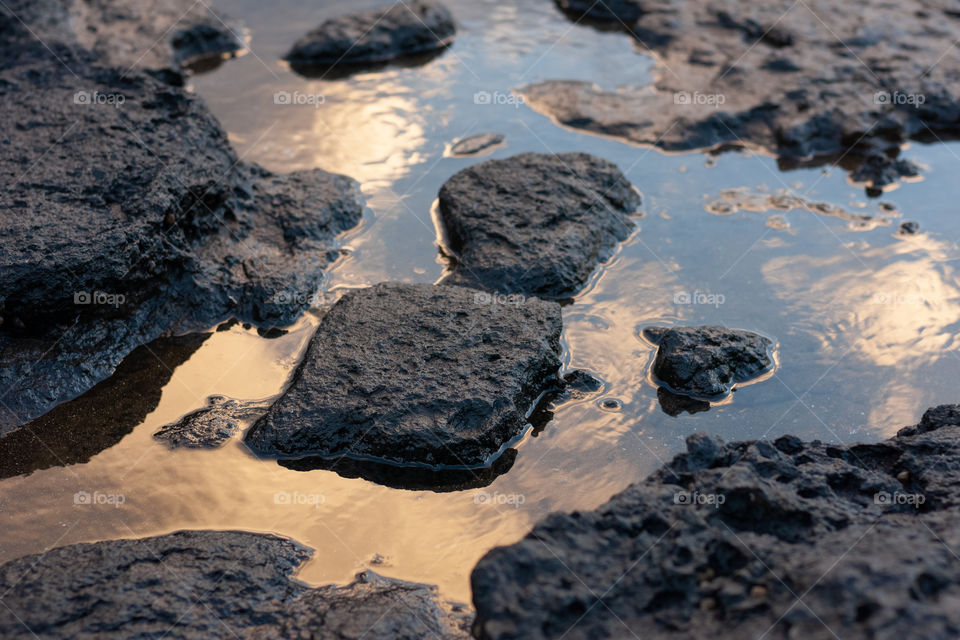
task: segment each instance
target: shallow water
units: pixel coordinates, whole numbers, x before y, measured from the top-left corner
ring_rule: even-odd
[[[440,493],[393,489],[326,471],[299,472],[253,458],[237,440],[216,451],[171,451],[151,437],[158,428],[203,405],[210,394],[257,400],[280,392],[324,309],[312,312],[281,338],[267,339],[238,325],[213,333],[184,362],[158,378],[159,401],[130,433],[85,463],[56,466],[0,481],[0,561],[72,542],[151,535],[186,528],[235,528],[282,533],[318,550],[299,576],[310,583],[344,582],[366,566],[391,577],[438,584],[445,598],[469,601],[469,570],[490,547],[515,541],[550,511],[593,508],[682,449],[685,436],[701,430],[732,440],[791,434],[837,442],[876,441],[917,420],[925,407],[958,400],[960,296],[956,170],[960,144],[911,145],[904,154],[926,167],[924,178],[870,200],[838,167],[780,171],[774,159],[754,154],[667,154],[561,128],[513,98],[511,89],[530,82],[559,78],[591,80],[609,88],[650,81],[651,60],[635,50],[628,37],[572,24],[547,0],[520,0],[512,3],[447,0],[462,29],[452,48],[420,68],[390,68],[338,80],[304,79],[278,61],[291,43],[324,17],[377,4],[337,2],[222,0],[216,5],[251,28],[251,52],[192,79],[193,89],[207,100],[243,158],[279,172],[318,167],[351,175],[362,183],[369,210],[362,224],[343,239],[349,253],[329,274],[325,288],[332,293],[381,281],[435,282],[444,274],[430,208],[447,177],[481,159],[448,157],[447,148],[458,137],[489,131],[507,134],[506,144],[484,157],[504,157],[521,152],[586,151],[614,161],[644,194],[643,216],[635,233],[564,312],[565,367],[587,369],[605,382],[599,395],[561,404],[543,430],[522,439],[512,469],[484,489]],[[739,390],[730,401],[704,412],[671,417],[662,411],[648,373],[654,349],[638,337],[638,329],[660,323],[719,324],[761,332],[777,341],[778,368],[772,377]],[[870,224],[808,210],[708,212],[708,205],[731,187],[762,195],[786,188],[809,200],[876,217]],[[275,105],[274,93],[323,96],[322,105]],[[73,504],[77,491],[122,496],[123,504]],[[903,220],[919,221],[920,233],[903,237],[895,232]],[[476,104],[477,92],[488,92],[491,104]]]

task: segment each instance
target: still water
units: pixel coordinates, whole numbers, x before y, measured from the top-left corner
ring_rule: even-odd
[[[461,27],[452,49],[419,67],[383,69],[342,79],[306,79],[279,60],[296,38],[326,17],[383,3],[220,0],[218,7],[250,28],[250,52],[192,78],[192,89],[206,100],[243,158],[279,172],[318,167],[359,179],[369,208],[362,224],[342,239],[347,255],[328,273],[324,295],[384,281],[435,282],[444,274],[431,212],[439,187],[453,173],[485,158],[451,158],[448,145],[458,138],[485,131],[506,134],[506,144],[484,157],[503,157],[522,152],[586,151],[616,162],[645,198],[637,230],[564,311],[564,367],[587,370],[604,382],[599,393],[553,406],[553,420],[521,441],[513,468],[482,489],[444,492],[396,489],[326,471],[299,472],[253,458],[237,439],[216,451],[171,451],[151,437],[158,428],[203,405],[210,394],[261,400],[281,391],[325,308],[316,308],[280,338],[261,338],[254,329],[233,325],[181,345],[155,344],[138,352],[138,415],[121,380],[88,403],[76,429],[65,417],[62,451],[38,446],[38,470],[0,480],[0,561],[78,541],[147,536],[185,528],[235,528],[288,535],[318,550],[298,577],[313,584],[344,582],[364,567],[401,579],[438,584],[445,598],[469,602],[469,570],[490,547],[513,542],[550,511],[594,508],[683,449],[684,437],[701,430],[732,440],[792,435],[838,442],[876,441],[917,420],[926,406],[958,401],[960,308],[958,144],[910,145],[904,155],[924,166],[923,177],[871,200],[836,167],[780,171],[774,158],[752,153],[670,154],[565,129],[523,105],[511,90],[547,78],[590,80],[607,88],[650,83],[652,62],[624,35],[572,24],[547,0],[447,0]],[[648,376],[654,350],[637,333],[650,324],[718,324],[760,332],[776,340],[778,367],[773,376],[735,392],[732,401],[695,414],[667,415]],[[92,432],[122,410],[134,416],[109,438]],[[79,492],[120,497],[99,505],[74,504]],[[790,210],[766,210],[772,194],[796,196]],[[314,97],[299,104],[276,104],[278,91]],[[898,225],[907,220],[921,224],[916,235],[897,234]],[[90,454],[71,458],[68,452],[89,445]]]

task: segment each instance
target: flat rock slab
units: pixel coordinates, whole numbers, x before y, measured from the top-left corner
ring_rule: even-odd
[[[214,449],[223,445],[241,430],[243,421],[252,420],[262,415],[269,406],[269,402],[243,401],[221,396],[210,396],[208,400],[208,406],[188,414],[175,423],[166,425],[154,433],[154,438],[171,448]]]
[[[736,384],[747,382],[770,370],[774,363],[770,353],[773,343],[769,338],[750,332],[717,326],[697,327],[651,327],[643,330],[642,336],[659,347],[651,370],[657,380],[663,383],[673,392],[696,398],[720,398],[730,393]]]
[[[502,144],[505,140],[505,135],[496,133],[481,133],[457,140],[450,148],[450,153],[456,156],[466,156],[475,155],[487,151]]]
[[[687,439],[687,450],[643,482],[634,484],[595,511],[548,515],[518,544],[493,550],[480,560],[471,577],[476,610],[475,636],[490,639],[636,637],[647,639],[838,638],[851,639],[897,638],[942,639],[960,635],[960,563],[955,554],[960,535],[960,407],[955,405],[929,411],[921,424],[879,444],[831,445],[784,436],[772,442],[756,441],[727,444],[715,437],[699,433]]]
[[[95,53],[61,41],[38,42],[16,21],[0,40],[0,137],[5,143],[0,165],[4,188],[0,196],[0,378],[0,435],[85,391],[108,375],[131,350],[163,334],[203,330],[230,315],[266,326],[290,324],[322,282],[323,269],[338,256],[337,234],[356,225],[364,211],[356,181],[316,169],[281,176],[239,161],[219,124],[201,101],[180,87],[181,75],[115,67]]]
[[[537,83],[520,89],[529,105],[566,126],[671,150],[758,146],[779,157],[785,167],[816,158],[825,163],[847,153],[842,166],[850,170],[855,180],[875,190],[918,171],[915,165],[898,157],[904,140],[956,136],[960,133],[960,61],[943,55],[960,37],[960,14],[950,5],[912,0],[895,4],[870,0],[853,5],[826,0],[795,3],[791,0],[657,0],[653,2],[560,0],[560,7],[617,25],[633,36],[639,48],[655,53],[654,86],[606,90],[588,82],[559,80]]]
[[[560,298],[572,297],[587,281],[598,264],[610,256],[619,242],[627,238],[633,227],[630,217],[640,205],[641,196],[613,163],[584,153],[546,154],[526,153],[504,159],[490,160],[460,171],[444,183],[439,193],[439,212],[449,250],[456,254],[453,270],[445,283],[477,287],[503,294],[518,294]]]
[[[209,7],[207,3],[193,0],[10,0],[4,4],[10,10],[13,28],[26,28],[43,42],[60,42],[95,52],[106,64],[125,68],[160,69],[185,66],[210,58],[217,58],[245,49],[244,30],[240,23]]]
[[[370,459],[411,466],[477,466],[487,464],[502,446],[522,433],[527,414],[541,394],[553,386],[560,364],[561,312],[558,304],[527,297],[508,304],[492,303],[486,295],[466,288],[386,283],[345,294],[324,317],[289,388],[246,435],[246,443],[259,454],[272,457],[343,456]]]
[[[4,607],[0,607],[0,636],[7,639],[123,639],[136,638],[277,640],[298,637],[335,640],[365,637],[419,637],[468,638],[465,608],[438,601],[435,587],[385,578],[366,570],[350,585],[312,588],[291,579],[292,574],[313,552],[291,540],[272,535],[230,531],[183,531],[156,537],[72,545],[12,561],[0,567],[0,586],[4,594]]]
[[[440,51],[450,44],[456,33],[455,23],[448,9],[438,2],[413,0],[408,2],[399,2],[387,8],[329,19],[297,41],[285,57],[291,64],[323,66],[377,64],[403,57]]]

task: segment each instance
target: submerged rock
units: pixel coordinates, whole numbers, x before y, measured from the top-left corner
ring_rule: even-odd
[[[633,226],[630,216],[640,205],[640,195],[613,163],[584,153],[547,154],[526,153],[503,159],[486,161],[458,172],[443,185],[439,193],[439,215],[445,230],[447,247],[455,254],[453,271],[444,282],[481,288],[501,294],[516,294],[563,298],[573,296],[587,281],[597,264],[610,256],[619,241],[626,239]]]
[[[904,176],[916,175],[918,167],[898,157],[904,140],[955,137],[960,133],[960,90],[955,78],[960,70],[957,58],[942,56],[960,37],[960,14],[946,3],[865,1],[854,6],[829,0],[811,0],[798,5],[790,0],[727,0],[634,2],[627,0],[592,5],[586,0],[557,0],[560,7],[622,25],[640,47],[654,54],[653,87],[606,90],[588,82],[550,80],[520,89],[529,105],[566,126],[671,150],[684,150],[760,146],[784,162],[840,162],[873,193]]]
[[[165,80],[167,75],[107,66],[93,53],[53,42],[43,44],[12,30],[0,42],[0,137],[4,142],[0,171],[5,187],[0,195],[0,318],[0,434],[81,393],[107,376],[130,350],[163,334],[201,330],[230,315],[261,324],[289,325],[319,286],[325,266],[338,257],[335,235],[357,224],[364,212],[355,180],[316,169],[278,176],[238,159],[217,122],[199,99]]]
[[[205,3],[191,0],[9,0],[4,5],[9,8],[17,27],[22,26],[43,42],[56,42],[93,51],[104,64],[125,68],[160,69],[193,64],[207,58],[218,58],[245,48],[243,29],[239,23],[214,10]]]
[[[464,156],[475,155],[504,143],[505,135],[494,133],[482,133],[457,140],[451,147],[450,151],[453,155],[460,156]]]
[[[0,566],[0,587],[5,595],[0,610],[0,636],[7,639],[116,638],[227,639],[276,640],[299,637],[329,640],[364,637],[420,637],[467,638],[468,617],[464,607],[439,602],[435,587],[395,580],[365,570],[350,585],[310,588],[290,576],[313,552],[293,541],[278,536],[232,531],[182,531],[157,537],[71,545],[15,560]]]
[[[259,454],[279,457],[344,456],[412,466],[478,466],[486,464],[508,442],[520,434],[538,397],[553,386],[560,364],[561,313],[559,305],[529,297],[510,304],[496,304],[483,293],[461,287],[388,283],[346,293],[325,315],[288,389],[246,435],[246,443]]]
[[[242,401],[222,396],[209,396],[208,406],[188,414],[175,423],[164,426],[154,434],[154,438],[166,444],[171,448],[189,448],[210,449],[220,447],[240,431],[242,421],[255,419],[265,412],[270,403],[252,401]]]
[[[428,0],[412,0],[398,3],[386,8],[329,19],[297,41],[284,58],[295,65],[327,66],[376,64],[407,56],[439,51],[449,45],[457,32],[451,13],[440,3]]]
[[[484,639],[638,637],[647,639],[832,638],[951,638],[960,634],[960,612],[954,604],[960,592],[960,564],[953,552],[960,540],[960,431],[954,419],[930,419],[931,429],[916,429],[877,444],[831,445],[784,436],[774,441],[728,443],[700,433],[687,439],[688,450],[641,483],[634,484],[595,511],[548,515],[518,544],[492,550],[477,565],[471,579],[477,616],[473,634]],[[932,409],[937,415],[960,415],[960,406]]]
[[[716,326],[699,327],[653,327],[643,330],[643,336],[659,348],[651,370],[656,378],[668,386],[669,390],[696,398],[714,398],[724,396],[731,392],[735,384],[749,381],[769,370],[774,364],[769,352],[773,343],[767,338],[751,332]]]

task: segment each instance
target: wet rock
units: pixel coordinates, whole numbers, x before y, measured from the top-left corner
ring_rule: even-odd
[[[408,2],[399,2],[386,8],[329,19],[297,41],[284,58],[294,65],[326,66],[359,65],[385,62],[402,57],[439,51],[448,46],[455,36],[456,28],[450,12],[441,3],[425,0],[415,0]]]
[[[505,135],[494,133],[484,133],[467,137],[456,141],[451,147],[450,151],[453,155],[460,156],[464,156],[475,155],[504,143]]]
[[[345,294],[324,317],[289,388],[245,436],[248,446],[261,455],[291,458],[313,455],[350,457],[411,466],[481,466],[521,432],[538,397],[553,386],[560,364],[561,313],[559,305],[529,297],[510,305],[491,303],[482,293],[461,287],[386,283]]]
[[[652,368],[654,376],[673,392],[697,398],[716,398],[729,394],[736,384],[752,380],[770,369],[774,364],[769,352],[773,343],[767,338],[751,332],[715,326],[699,327],[652,327],[643,330],[643,337],[659,347]]]
[[[363,210],[356,181],[316,169],[279,176],[238,160],[222,129],[200,100],[156,74],[105,65],[95,54],[78,48],[14,38],[10,40],[0,40],[0,138],[4,141],[0,172],[5,188],[0,195],[0,316],[10,319],[0,327],[0,434],[85,391],[107,376],[127,353],[163,334],[203,330],[231,314],[262,325],[289,325],[319,286],[325,266],[338,257],[335,235],[359,222]]]
[[[242,25],[209,7],[207,3],[182,0],[10,0],[7,4],[14,19],[45,43],[60,43],[93,51],[107,65],[128,68],[157,69],[190,65],[209,58],[219,58],[245,48]]]
[[[466,638],[467,617],[463,608],[438,601],[435,587],[385,578],[367,570],[349,585],[312,588],[291,579],[291,575],[313,552],[291,540],[272,535],[230,531],[183,531],[156,537],[72,545],[21,558],[0,566],[0,586],[4,593],[4,607],[0,608],[0,636],[11,639],[112,638],[234,639],[239,637],[260,640],[300,637],[335,640],[364,636]]]
[[[591,0],[556,0],[557,6],[565,13],[575,19],[580,18],[585,18],[592,21],[607,22],[629,28],[630,24],[641,16],[643,9],[639,0],[607,0],[599,2]]]
[[[134,350],[120,364],[111,376],[80,396],[62,404],[0,439],[0,478],[17,476],[52,467],[83,463],[118,443],[137,426],[158,406],[164,388],[177,367],[188,360],[207,339],[210,334],[189,334],[185,336],[161,338]]]
[[[154,438],[166,444],[173,449],[178,448],[211,449],[220,447],[240,431],[243,422],[261,416],[269,406],[268,402],[242,401],[222,396],[210,396],[208,400],[208,406],[188,414],[175,423],[163,427],[154,434]]]
[[[948,638],[960,633],[960,613],[953,604],[960,591],[960,565],[952,551],[960,541],[960,427],[946,424],[924,432],[918,430],[875,444],[831,445],[785,436],[773,442],[757,441],[725,444],[717,438],[699,434],[688,439],[688,449],[645,481],[631,486],[595,511],[548,515],[518,544],[492,550],[477,565],[471,579],[477,616],[473,634],[480,638],[583,638],[635,636],[646,638],[801,638]],[[956,405],[931,411],[937,414],[956,414]]]
[[[586,282],[598,264],[610,256],[619,241],[626,239],[633,226],[630,216],[640,205],[640,196],[614,164],[588,154],[570,153],[556,155],[525,153],[505,159],[487,161],[458,172],[443,185],[439,193],[439,214],[445,230],[447,246],[455,255],[453,271],[444,282],[486,289],[502,294],[516,294],[563,298],[573,296]]]
[[[960,69],[956,59],[944,60],[943,55],[960,36],[960,21],[955,10],[945,4],[914,1],[892,4],[877,0],[857,4],[857,10],[831,0],[815,0],[797,5],[791,1],[669,0],[600,2],[557,0],[559,4],[621,25],[641,49],[655,54],[654,86],[605,90],[589,82],[545,81],[520,89],[529,105],[566,126],[670,150],[710,149],[759,146],[782,159],[827,162],[841,161],[873,194],[902,177],[917,174],[917,165],[898,157],[905,139],[955,138],[960,132],[960,93],[955,78]]]
[[[912,221],[907,221],[900,224],[899,229],[899,233],[902,235],[914,235],[919,231],[920,227],[919,223]]]

